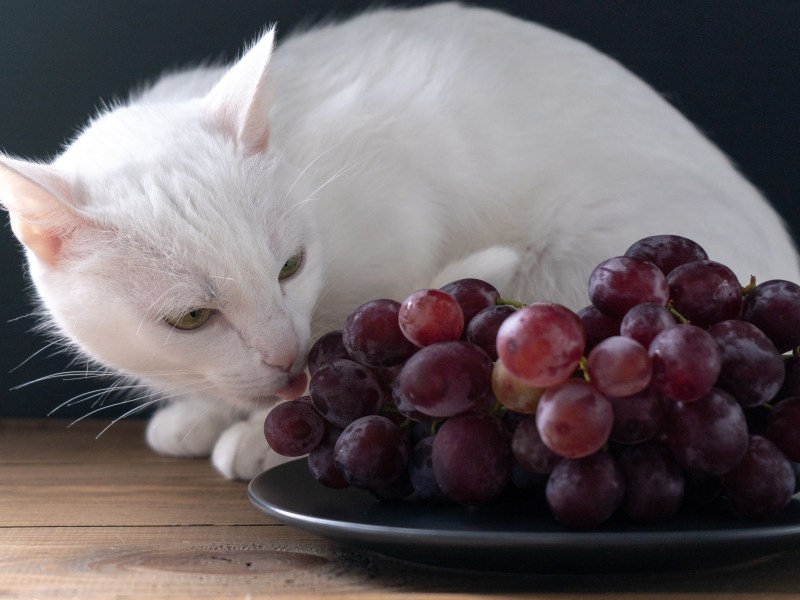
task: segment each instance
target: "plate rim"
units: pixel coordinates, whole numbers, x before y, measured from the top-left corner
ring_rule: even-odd
[[[763,542],[767,540],[800,539],[800,521],[793,524],[760,524],[756,521],[741,528],[669,529],[654,525],[652,529],[632,530],[578,530],[538,531],[534,530],[512,531],[493,529],[435,529],[397,525],[385,525],[322,517],[278,506],[265,499],[259,488],[263,486],[266,479],[274,477],[284,470],[294,472],[303,458],[276,466],[256,476],[248,485],[248,494],[251,501],[260,510],[284,523],[315,532],[326,537],[345,538],[350,540],[373,541],[398,545],[425,540],[439,546],[470,546],[491,541],[493,547],[519,548],[524,547],[560,548],[583,547],[587,544],[601,542],[607,549],[657,546],[660,550],[665,544],[674,549],[697,546],[699,542],[710,546],[730,543]],[[791,502],[800,503],[796,496]],[[376,498],[375,503],[382,502]]]

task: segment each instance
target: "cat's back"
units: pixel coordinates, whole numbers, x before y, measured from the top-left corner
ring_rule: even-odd
[[[359,289],[367,298],[376,290],[406,292],[451,261],[498,243],[515,245],[526,264],[537,265],[539,287],[515,291],[520,297],[581,298],[588,271],[602,258],[622,253],[629,243],[648,234],[675,233],[698,240],[717,260],[730,264],[745,281],[751,272],[763,277],[800,277],[789,235],[759,193],[733,168],[727,158],[651,88],[613,60],[585,44],[550,29],[486,9],[447,3],[412,9],[382,9],[284,36],[268,67],[274,99],[270,112],[270,145],[301,173],[313,197],[331,267],[361,272],[375,290]],[[149,94],[202,94],[223,72],[218,69],[201,69],[162,80]],[[399,255],[425,268],[386,270]],[[369,233],[346,245],[343,229]],[[581,287],[564,294],[562,281],[578,281]],[[348,273],[330,272],[332,282]],[[377,242],[394,239],[392,249]]]
[[[666,159],[694,172],[729,175],[731,165],[699,132],[653,89],[614,60],[581,41],[541,25],[496,11],[451,2],[410,9],[381,9],[288,36],[275,53],[273,75],[276,94],[273,123],[278,140],[285,148],[321,151],[342,140],[359,136],[398,140],[414,138],[418,151],[427,148],[441,161],[454,154],[484,160],[484,170],[495,167],[498,176],[512,177],[524,169],[541,183],[548,173],[557,173],[567,163],[580,164],[588,159],[602,162],[628,155],[633,147],[642,147],[653,160]]]
[[[569,93],[596,89],[598,106],[634,102],[637,95],[650,90],[628,74],[613,61],[582,43],[545,27],[497,11],[453,3],[444,3],[420,8],[371,10],[342,22],[332,22],[289,35],[279,46],[273,58],[276,126],[284,122],[295,128],[307,121],[330,119],[358,109],[364,122],[372,117],[397,121],[417,117],[444,121],[471,113],[482,117],[473,124],[476,131],[497,119],[528,116],[528,127],[538,126],[540,115],[557,115]],[[605,100],[598,88],[617,87],[621,98]]]
[[[408,10],[380,10],[289,37],[276,51],[274,71],[276,95],[273,124],[276,143],[301,167],[317,160],[324,181],[357,164],[353,174],[328,186],[330,194],[373,201],[362,190],[402,190],[397,198],[382,192],[384,205],[419,203],[420,213],[447,223],[438,242],[457,256],[470,253],[498,238],[521,240],[528,262],[543,265],[545,256],[573,257],[582,278],[593,260],[620,253],[638,237],[668,232],[701,240],[711,255],[732,265],[745,280],[750,272],[791,278],[798,274],[795,255],[785,228],[757,191],[734,169],[728,159],[650,87],[611,58],[559,32],[494,11],[449,3]],[[458,205],[429,196],[430,189],[447,190]]]

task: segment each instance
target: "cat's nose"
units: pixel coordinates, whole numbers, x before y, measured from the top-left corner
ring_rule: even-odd
[[[287,333],[276,332],[277,334],[272,336],[272,340],[267,340],[255,346],[261,356],[263,362],[272,367],[287,371],[291,370],[294,366],[300,353],[300,342],[297,336]]]
[[[296,352],[276,352],[271,354],[268,356],[263,356],[263,360],[267,365],[287,371],[291,369],[295,363],[297,356]]]
[[[284,343],[279,346],[270,347],[261,351],[262,360],[268,365],[288,372],[295,364],[297,360],[299,352],[299,345],[297,341],[292,340]]]

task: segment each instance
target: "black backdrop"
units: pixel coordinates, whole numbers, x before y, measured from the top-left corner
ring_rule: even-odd
[[[591,0],[499,0],[476,2],[543,23],[588,42],[611,55],[647,81],[705,131],[765,193],[784,216],[797,237],[800,232],[798,145],[800,141],[800,2],[792,0],[698,0],[692,3]],[[289,0],[137,0],[131,3],[102,0],[0,0],[0,150],[16,155],[40,158],[51,157],[103,101],[125,95],[129,87],[155,77],[161,70],[207,59],[233,59],[244,41],[252,39],[267,23],[278,22],[280,32],[331,14],[350,14],[371,4],[363,1]],[[70,359],[45,351],[25,362],[30,356],[46,345],[46,338],[30,333],[32,304],[23,273],[21,256],[4,218],[0,219],[0,416],[42,416],[59,403],[80,392],[101,386],[98,382],[56,380],[11,390],[16,386],[65,368]],[[91,408],[85,404],[57,411],[56,416],[80,416]],[[425,4],[419,1],[386,2],[382,4]]]

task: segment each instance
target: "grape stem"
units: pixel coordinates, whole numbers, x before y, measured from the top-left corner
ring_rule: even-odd
[[[496,305],[504,305],[511,306],[515,308],[520,309],[526,307],[526,304],[518,301],[507,299],[502,298],[498,298],[495,302]]]
[[[489,409],[489,414],[498,418],[502,418],[506,414],[508,409],[504,405],[499,402],[495,401],[490,410]]]
[[[390,419],[398,415],[402,415],[393,402],[388,402],[382,405],[380,410],[380,414],[386,416]],[[403,421],[399,423],[399,428],[406,430],[410,427],[413,422],[411,418],[405,417]]]
[[[753,291],[756,286],[756,278],[754,275],[750,275],[749,283],[745,286],[740,286],[742,295],[746,295]]]
[[[385,402],[381,407],[381,414],[388,415],[396,415],[401,413],[397,408],[393,402]]]
[[[690,324],[691,322],[680,313],[674,306],[674,305],[671,299],[667,304],[667,308],[670,312],[680,324]]]
[[[443,425],[446,420],[446,418],[441,418],[434,420],[431,424],[431,435],[433,436],[437,433],[439,428]]]
[[[588,372],[587,366],[588,360],[586,356],[582,356],[579,362],[578,367],[585,381],[591,383],[591,378]]]

